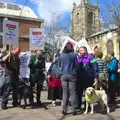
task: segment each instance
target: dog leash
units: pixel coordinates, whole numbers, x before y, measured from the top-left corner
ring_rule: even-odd
[[[92,87],[96,87],[95,86],[98,82],[99,81],[95,81],[92,86]]]

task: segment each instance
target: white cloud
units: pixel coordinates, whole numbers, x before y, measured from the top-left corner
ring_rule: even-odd
[[[63,13],[67,12],[70,12],[72,10],[72,6],[74,1],[77,3],[75,4],[80,4],[80,1],[82,0],[30,0],[33,4],[37,6],[37,10],[39,15],[44,19],[47,21],[50,21],[53,13],[57,12],[65,14]]]

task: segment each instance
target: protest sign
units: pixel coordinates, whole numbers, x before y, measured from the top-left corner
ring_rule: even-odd
[[[29,78],[30,70],[28,66],[29,65],[30,57],[31,53],[29,52],[21,52],[20,55],[20,77],[23,78]]]
[[[3,45],[18,45],[19,31],[19,23],[12,21],[7,20],[3,20]]]
[[[38,28],[30,28],[30,34],[29,32],[30,36],[30,50],[44,50],[44,29]]]

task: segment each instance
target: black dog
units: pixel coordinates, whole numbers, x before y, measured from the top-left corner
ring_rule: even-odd
[[[32,109],[33,107],[33,103],[34,105],[33,100],[33,92],[32,88],[29,83],[28,81],[27,84],[24,80],[20,80],[19,91],[19,97],[20,95],[19,102],[21,106],[21,101],[22,97],[24,100],[24,104],[23,108],[25,109],[27,105],[27,97],[29,99],[31,106]]]

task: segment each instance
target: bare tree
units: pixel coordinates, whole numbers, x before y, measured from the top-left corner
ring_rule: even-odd
[[[104,23],[104,25],[108,27],[109,25],[110,24],[115,25],[118,29],[119,33],[120,31],[120,1],[118,0],[111,0],[108,2],[112,4],[109,4],[105,1],[107,0],[102,0],[102,2],[106,7],[108,11],[105,12],[109,12],[108,13],[110,16],[110,20],[106,19],[105,18],[103,14],[101,12]]]
[[[54,13],[52,15],[52,19],[47,25],[46,23],[45,29],[45,33],[46,43],[52,45],[53,47],[52,46],[52,51],[50,51],[54,54],[53,55],[56,53],[57,49],[58,49],[62,46],[63,40],[65,38],[61,38],[64,37],[64,36],[69,34],[69,30],[67,28],[69,27],[67,25],[63,25],[61,22],[62,14]]]

